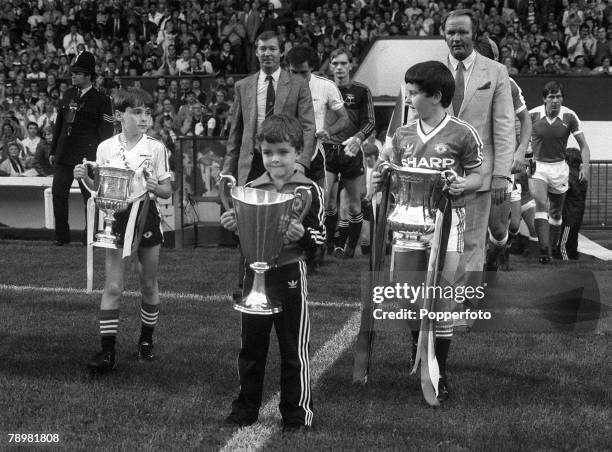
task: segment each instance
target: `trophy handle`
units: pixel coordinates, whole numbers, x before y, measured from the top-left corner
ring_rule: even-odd
[[[236,179],[231,175],[224,174],[220,174],[219,179],[219,193],[220,199],[225,210],[227,211],[231,210],[232,206],[231,197],[228,192],[236,186]]]
[[[99,185],[99,172],[97,171],[98,167],[97,163],[94,161],[89,161],[85,158],[83,158],[82,164],[87,167],[91,167],[94,171],[94,187],[95,188],[91,189],[84,183],[80,184],[83,186],[93,195],[96,195]]]
[[[308,212],[312,203],[312,197],[311,188],[307,186],[299,186],[295,188],[294,193],[295,198],[294,199],[292,209],[293,213],[297,218],[298,223],[302,223]]]

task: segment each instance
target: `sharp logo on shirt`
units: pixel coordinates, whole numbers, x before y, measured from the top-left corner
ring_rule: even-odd
[[[298,281],[296,280],[290,280],[292,281],[288,281],[288,288],[291,289],[296,289],[298,284]]]
[[[356,102],[355,96],[354,95],[349,93],[349,94],[346,95],[346,97],[344,101],[345,105],[349,105],[350,106],[355,104]]]
[[[443,143],[439,143],[435,145],[434,150],[439,154],[443,154],[447,152],[448,151],[448,147]]]
[[[437,169],[442,170],[450,167],[454,167],[455,163],[455,159],[451,158],[442,158],[432,157],[428,158],[422,157],[420,159],[414,158],[402,158],[402,165],[405,166],[418,168]]]

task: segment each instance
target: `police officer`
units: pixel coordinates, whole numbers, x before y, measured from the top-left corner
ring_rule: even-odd
[[[70,231],[68,221],[68,208],[70,188],[73,182],[73,170],[76,164],[82,163],[83,158],[94,162],[98,144],[113,135],[114,124],[111,100],[108,96],[102,94],[93,87],[92,83],[95,78],[95,59],[92,53],[84,51],[77,58],[71,68],[72,87],[65,92],[58,113],[49,159],[51,164],[55,166],[55,174],[52,188],[56,238],[55,245],[61,246],[70,242]],[[91,195],[79,180],[79,185],[85,201]]]

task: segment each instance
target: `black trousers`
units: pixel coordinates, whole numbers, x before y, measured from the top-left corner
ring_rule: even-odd
[[[56,240],[66,243],[70,243],[70,229],[68,221],[69,211],[69,196],[71,186],[74,180],[73,171],[76,165],[56,164],[52,187],[53,203],[55,222],[55,232]],[[91,195],[91,194],[80,180],[79,185],[85,204]]]
[[[307,303],[306,264],[301,261],[267,271],[265,275],[267,296],[280,302],[284,311],[273,315],[264,315],[242,314],[242,346],[238,359],[240,383],[240,392],[238,397],[232,404],[232,417],[252,422],[257,419],[262,400],[262,394],[271,330],[273,325],[278,339],[281,358],[280,402],[279,407],[284,424],[295,424],[312,425],[312,406],[309,361],[309,347],[310,325]],[[245,276],[244,295],[248,294],[253,284],[253,271],[248,269]]]

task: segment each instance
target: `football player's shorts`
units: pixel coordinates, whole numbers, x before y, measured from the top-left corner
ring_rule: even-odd
[[[568,191],[569,171],[569,167],[565,161],[553,162],[554,163],[537,161],[535,172],[531,177],[534,179],[540,179],[548,185],[548,192],[555,194],[562,194]]]

